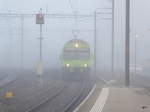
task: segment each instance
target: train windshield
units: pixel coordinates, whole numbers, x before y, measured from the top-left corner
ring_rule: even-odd
[[[63,58],[69,60],[86,60],[90,58],[90,53],[88,52],[72,51],[68,51],[70,52],[64,52]]]

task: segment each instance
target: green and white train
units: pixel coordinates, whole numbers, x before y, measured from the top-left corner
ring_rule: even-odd
[[[68,73],[79,72],[89,73],[91,68],[91,55],[90,48],[87,42],[86,42],[82,40],[76,39],[74,39],[70,41],[65,44],[63,48],[61,59],[62,69],[64,73]]]

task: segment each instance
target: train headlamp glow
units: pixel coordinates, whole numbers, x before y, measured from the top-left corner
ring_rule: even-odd
[[[84,63],[84,67],[87,67],[89,65],[85,64]]]
[[[69,67],[70,65],[71,64],[66,64],[66,67]]]
[[[75,47],[78,48],[79,46],[78,42],[77,44],[76,42]]]

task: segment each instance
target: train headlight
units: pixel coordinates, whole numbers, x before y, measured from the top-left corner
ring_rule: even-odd
[[[84,67],[87,67],[89,65],[85,64],[84,63]]]
[[[79,46],[78,42],[77,44],[76,42],[75,47],[78,48]]]
[[[70,67],[70,64],[66,64],[66,67]]]

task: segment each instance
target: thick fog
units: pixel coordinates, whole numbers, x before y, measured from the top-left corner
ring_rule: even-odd
[[[111,8],[111,0],[70,0],[71,2],[70,4],[69,0],[13,0],[0,0],[0,13],[3,13],[34,14],[38,13],[40,8],[43,8],[43,13],[56,14],[73,14],[74,11],[76,11],[80,14],[90,14],[94,15],[95,9],[99,12],[98,8]],[[45,23],[43,26],[43,62],[45,68],[53,68],[60,67],[60,57],[62,50],[64,44],[68,41],[74,38],[73,35],[72,30],[75,29],[75,20],[66,18],[45,18]],[[139,35],[137,49],[137,64],[139,65],[145,62],[150,56],[149,50],[150,44],[150,37],[150,25],[148,24],[150,19],[149,11],[149,7],[150,1],[146,0],[131,0],[131,48],[131,65],[134,65],[134,43],[135,35],[137,34]],[[21,23],[20,18],[0,17],[0,51],[0,65],[2,68],[9,67],[19,68],[20,64],[21,28]],[[35,17],[25,17],[24,20],[24,33],[23,31],[24,43],[23,64],[24,68],[35,68],[37,65],[39,57],[39,40],[37,39],[39,36],[39,25],[35,25]],[[111,62],[111,20],[102,20],[99,18],[109,18],[112,16],[104,15],[97,15],[97,33],[98,69],[101,70],[110,70]],[[115,0],[115,61],[115,65],[116,69],[124,69],[124,57],[125,53],[124,49],[125,43],[125,0]],[[81,31],[79,33],[77,38],[87,41],[90,45],[92,52],[94,48],[94,18],[78,18],[78,27]],[[101,10],[105,12],[107,10]]]

